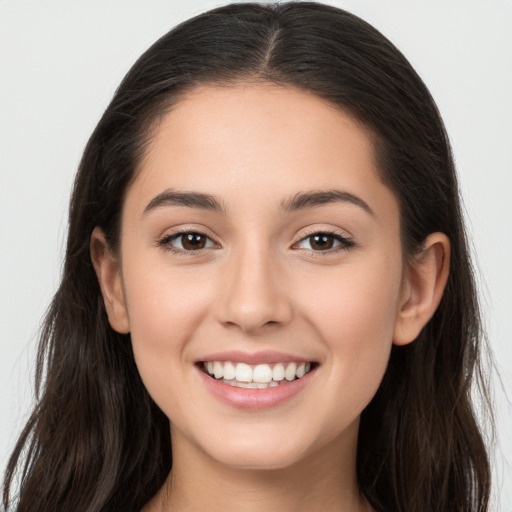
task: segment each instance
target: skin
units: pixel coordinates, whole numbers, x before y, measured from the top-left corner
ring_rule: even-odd
[[[112,327],[120,332],[130,332],[139,372],[151,396],[170,419],[174,466],[166,483],[144,512],[209,510],[360,511],[369,509],[359,493],[355,472],[357,436],[360,413],[375,394],[385,371],[392,344],[411,343],[436,309],[448,276],[449,242],[441,232],[430,235],[422,253],[404,261],[401,247],[399,209],[395,195],[381,182],[368,133],[355,119],[310,94],[265,83],[225,87],[201,86],[186,95],[161,121],[124,201],[120,253],[111,251],[98,227],[92,235],[92,254]],[[307,386],[281,405],[254,411],[238,409],[213,397],[200,378],[195,363],[213,353],[228,350],[257,351],[278,350],[319,363]],[[170,190],[213,195],[225,212],[168,203],[146,210],[156,196]],[[360,203],[345,200],[288,211],[281,206],[298,194],[336,189],[358,198]],[[207,242],[202,250],[188,251],[172,236],[183,230],[203,233]],[[325,249],[312,245],[312,233],[334,233],[350,242],[328,238],[333,247]]]

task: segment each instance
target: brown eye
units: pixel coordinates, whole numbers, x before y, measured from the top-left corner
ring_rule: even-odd
[[[327,252],[331,253],[350,248],[355,244],[352,241],[338,234],[326,232],[318,232],[303,238],[296,246],[297,248],[310,250],[316,252]]]
[[[213,248],[217,245],[207,236],[198,232],[182,232],[169,235],[160,240],[159,245],[164,248],[174,252],[185,252],[198,251],[204,249]]]
[[[205,236],[201,234],[197,233],[188,233],[181,235],[181,242],[183,249],[188,250],[194,250],[203,249],[206,245],[207,240]]]
[[[310,243],[312,250],[326,250],[331,249],[334,245],[334,236],[327,234],[320,233],[310,236]]]

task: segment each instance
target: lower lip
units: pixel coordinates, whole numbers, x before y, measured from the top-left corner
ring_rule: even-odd
[[[244,409],[254,410],[268,408],[277,406],[285,402],[296,395],[308,385],[316,371],[316,368],[307,373],[304,377],[274,387],[261,389],[251,389],[235,387],[216,380],[198,368],[198,371],[202,380],[212,394],[221,401],[233,407]]]

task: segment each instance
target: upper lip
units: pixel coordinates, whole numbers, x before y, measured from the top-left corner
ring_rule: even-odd
[[[295,355],[276,351],[263,351],[252,353],[241,351],[224,351],[210,354],[198,360],[197,362],[220,361],[240,362],[248,364],[282,363],[287,362],[313,362],[313,360]]]

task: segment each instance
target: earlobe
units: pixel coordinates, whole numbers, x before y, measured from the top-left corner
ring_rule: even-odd
[[[96,226],[91,236],[90,247],[91,257],[99,283],[105,306],[110,325],[117,332],[125,334],[130,331],[129,319],[123,290],[122,275],[119,261],[110,248],[101,229]]]
[[[400,305],[396,321],[393,342],[397,345],[405,345],[415,340],[435,312],[442,298],[449,274],[450,244],[448,237],[442,233],[432,233],[425,241],[422,251],[411,259],[402,286]]]

